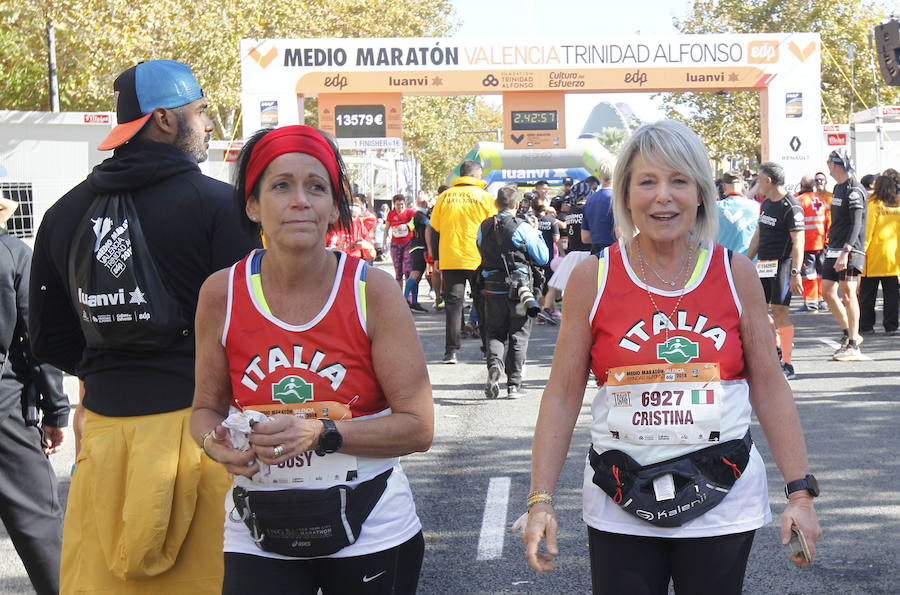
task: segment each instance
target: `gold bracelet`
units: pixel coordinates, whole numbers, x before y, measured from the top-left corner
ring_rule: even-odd
[[[553,504],[553,494],[545,491],[533,491],[529,493],[526,502],[528,512],[534,504],[541,503],[546,503],[552,506]]]
[[[215,439],[213,432],[207,432],[202,435],[201,439],[200,448],[202,453],[212,460],[218,462],[215,458],[211,456],[209,452],[205,448],[205,440],[211,436]]]

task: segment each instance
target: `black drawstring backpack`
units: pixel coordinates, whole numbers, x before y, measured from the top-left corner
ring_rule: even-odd
[[[190,334],[189,316],[185,315],[163,282],[143,235],[132,197],[129,193],[97,195],[78,227],[68,258],[68,272],[71,297],[80,320],[87,347],[94,349],[136,351],[157,351],[171,347],[176,341]]]

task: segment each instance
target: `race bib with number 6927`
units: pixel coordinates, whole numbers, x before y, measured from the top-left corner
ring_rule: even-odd
[[[721,430],[721,395],[719,363],[688,363],[684,364],[656,364],[618,367],[609,370],[607,389],[609,402],[608,427],[615,438],[635,444],[698,444],[718,441]]]

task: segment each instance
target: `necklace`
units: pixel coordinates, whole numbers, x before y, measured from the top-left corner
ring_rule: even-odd
[[[657,312],[664,313],[656,303],[648,283],[645,268],[645,262],[643,258],[639,242],[637,242],[637,249],[641,268],[642,280],[644,281],[646,290],[653,309],[654,314]],[[685,277],[683,283],[680,293],[673,309],[667,318],[668,324],[665,325],[665,341],[669,340],[669,330],[672,318],[677,311],[685,292],[687,279]],[[654,271],[653,271],[660,280],[673,288],[679,279],[683,277],[688,264],[692,259],[696,243],[691,241],[691,246],[686,260],[675,281],[669,282],[663,279]]]
[[[643,273],[645,264],[661,282],[668,286],[673,288],[676,286],[677,282],[682,276],[693,254],[693,244],[687,258],[684,262],[681,269],[672,282],[665,279],[650,265],[644,261],[639,241],[636,242],[639,258],[641,263],[642,271]]]

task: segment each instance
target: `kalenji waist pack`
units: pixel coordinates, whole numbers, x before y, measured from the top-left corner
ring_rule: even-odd
[[[749,430],[742,439],[732,440],[675,458],[643,467],[622,451],[612,450],[599,454],[593,448],[589,449],[589,462],[594,471],[593,480],[620,508],[647,522],[660,527],[677,527],[707,512],[722,501],[748,464],[752,440]],[[674,498],[658,500],[653,481],[669,473],[674,481]]]

